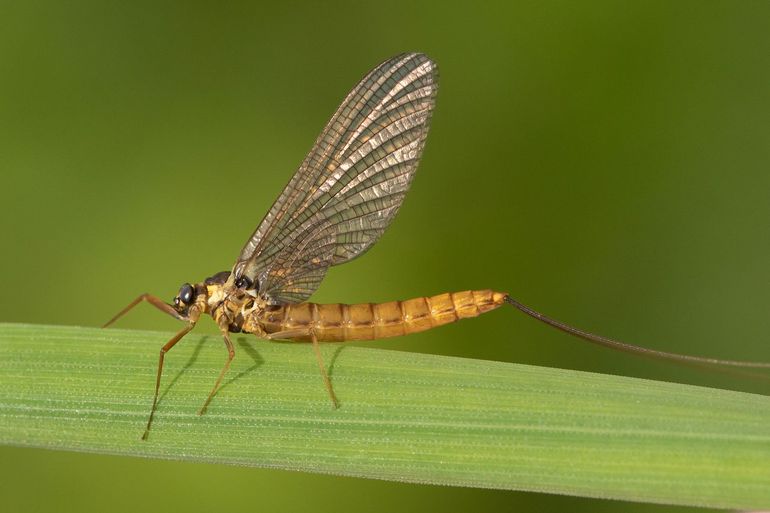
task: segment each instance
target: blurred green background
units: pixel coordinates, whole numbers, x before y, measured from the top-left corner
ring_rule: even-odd
[[[509,2],[474,4],[439,2],[335,3],[295,2],[1,2],[0,6],[0,124],[2,321],[99,326],[137,294],[146,291],[171,299],[180,285],[228,268],[343,96],[366,71],[396,52],[423,50],[439,63],[442,83],[428,145],[411,192],[393,226],[365,257],[331,271],[314,300],[336,302],[381,301],[472,288],[501,288],[534,307],[580,327],[658,349],[718,357],[769,361],[770,147],[770,2]],[[223,510],[319,511],[444,511],[567,508],[571,510],[685,511],[674,508],[525,493],[423,486],[267,470],[134,459],[3,447],[0,451],[3,511],[140,511],[171,508],[189,512]],[[589,370],[768,393],[766,385],[615,353],[583,344],[509,309],[423,334],[368,344],[385,348]],[[144,306],[119,324],[123,327],[172,330],[175,322]],[[203,322],[198,329],[216,332],[211,322]],[[149,400],[153,376],[147,376]]]

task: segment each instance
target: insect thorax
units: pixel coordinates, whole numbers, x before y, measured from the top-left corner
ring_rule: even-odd
[[[229,283],[204,283],[207,296],[206,301],[206,311],[220,327],[227,327],[228,331],[254,333],[258,335],[265,333],[259,322],[259,315],[265,307],[264,301]]]

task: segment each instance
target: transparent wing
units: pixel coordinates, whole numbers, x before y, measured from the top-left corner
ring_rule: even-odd
[[[259,286],[260,293],[273,302],[297,302],[306,300],[319,285],[328,267],[346,262],[362,254],[378,240],[397,212],[410,185],[424,146],[437,89],[437,67],[424,54],[397,55],[369,72],[344,100],[318,138],[314,146],[243,249],[233,269],[234,278],[246,277]]]

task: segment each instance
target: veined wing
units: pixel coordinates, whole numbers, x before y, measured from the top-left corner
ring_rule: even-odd
[[[397,56],[383,63],[367,74],[343,101],[316,141],[314,146],[243,249],[233,269],[233,278],[247,277],[271,302],[297,302],[306,300],[319,285],[328,267],[346,262],[362,254],[378,240],[397,212],[409,187],[423,150],[437,91],[437,67],[423,54],[412,53]]]

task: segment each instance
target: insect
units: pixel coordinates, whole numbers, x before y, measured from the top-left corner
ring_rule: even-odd
[[[331,266],[343,264],[363,254],[379,239],[396,214],[410,186],[424,147],[437,92],[437,66],[421,53],[406,53],[387,60],[368,73],[343,101],[317,139],[314,146],[241,251],[231,271],[219,272],[197,284],[183,283],[171,305],[150,294],[142,294],[104,325],[109,326],[143,300],[174,318],[188,323],[160,349],[153,403],[142,439],[147,439],[156,410],[165,355],[194,327],[203,314],[211,315],[221,332],[229,355],[199,413],[203,415],[225,376],[235,355],[230,333],[250,333],[268,339],[311,342],[325,386],[335,408],[339,404],[322,360],[318,342],[378,339],[418,332],[466,318],[472,318],[507,303],[552,326],[592,342],[617,349],[685,362],[750,367],[770,367],[770,364],[702,358],[647,349],[588,333],[547,317],[515,301],[507,293],[490,290],[465,291],[377,304],[319,304],[307,302]]]

